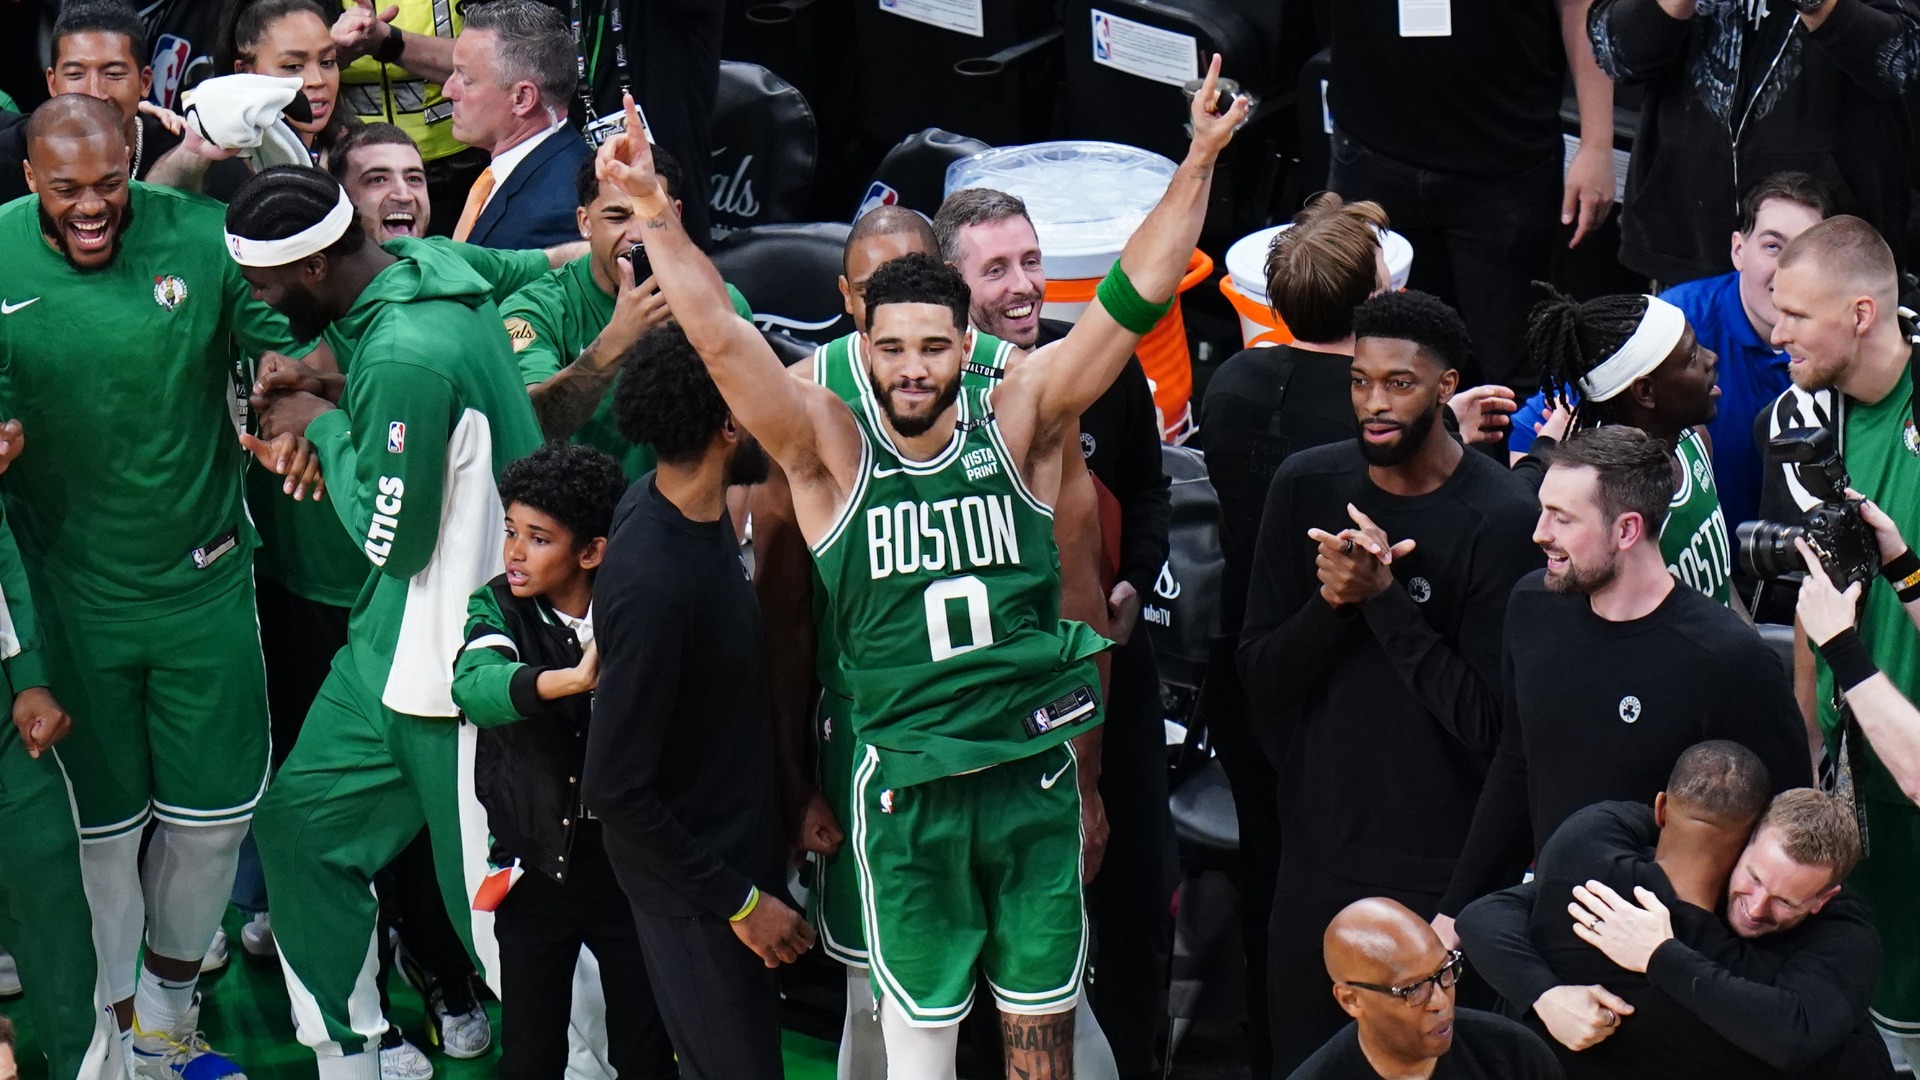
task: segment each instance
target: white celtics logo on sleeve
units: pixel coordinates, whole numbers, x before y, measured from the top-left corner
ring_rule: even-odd
[[[1636,696],[1628,695],[1620,700],[1618,708],[1619,717],[1624,722],[1630,724],[1637,722],[1642,713],[1642,704]]]
[[[1431,598],[1432,592],[1430,582],[1422,576],[1416,576],[1409,580],[1407,587],[1411,599],[1418,604],[1424,604]]]

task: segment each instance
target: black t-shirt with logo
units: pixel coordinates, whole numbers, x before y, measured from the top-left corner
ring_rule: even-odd
[[[1571,813],[1605,799],[1650,803],[1683,751],[1702,740],[1729,739],[1749,747],[1769,769],[1775,792],[1813,782],[1805,731],[1786,670],[1754,629],[1731,609],[1678,584],[1652,612],[1639,619],[1612,623],[1594,613],[1588,596],[1549,591],[1542,570],[1519,583],[1508,606],[1502,676],[1507,701],[1500,747],[1475,816],[1473,833],[1441,910],[1450,914],[1479,896],[1515,884],[1541,844]]]
[[[1392,494],[1375,485],[1355,440],[1293,453],[1279,468],[1271,485],[1254,554],[1238,660],[1255,725],[1268,725],[1279,748],[1280,813],[1291,856],[1357,884],[1441,893],[1463,844],[1483,777],[1497,745],[1501,710],[1498,672],[1501,629],[1513,583],[1544,560],[1530,538],[1536,514],[1534,496],[1501,464],[1467,451],[1451,476],[1432,492],[1414,497]],[[1350,526],[1349,502],[1373,519],[1393,541],[1415,539],[1416,550],[1392,563],[1394,584],[1368,602],[1335,610],[1321,596],[1310,526],[1335,533]]]

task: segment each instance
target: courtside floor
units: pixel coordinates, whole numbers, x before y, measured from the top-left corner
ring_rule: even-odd
[[[248,956],[238,943],[243,918],[230,908],[225,923],[233,958],[226,969],[202,981],[204,1000],[200,1026],[215,1035],[214,1045],[242,1066],[251,1080],[310,1080],[316,1075],[312,1055],[293,1038],[287,995],[279,964]],[[491,1002],[486,1007],[496,1026],[495,1049],[480,1059],[456,1061],[424,1046],[424,1011],[418,995],[395,974],[391,993],[393,1019],[425,1051],[435,1067],[435,1080],[490,1080],[497,1074],[499,1005]],[[835,1046],[788,1030],[784,1035],[787,1080],[830,1080],[834,1076]],[[0,1002],[0,1012],[13,1018],[18,1028],[20,1074],[26,1080],[45,1080],[47,1063],[38,1050],[24,997]]]

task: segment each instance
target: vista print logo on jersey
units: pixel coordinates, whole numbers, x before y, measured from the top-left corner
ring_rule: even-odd
[[[156,303],[170,313],[187,299],[188,291],[185,281],[176,275],[155,276],[154,297]]]
[[[1642,716],[1642,705],[1637,696],[1627,695],[1620,700],[1618,710],[1619,716],[1622,721],[1629,724],[1635,723]]]

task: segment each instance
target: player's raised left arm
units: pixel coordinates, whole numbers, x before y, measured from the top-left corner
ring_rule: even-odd
[[[1102,283],[1095,300],[1065,339],[1036,351],[1023,367],[1030,369],[1022,379],[1037,379],[1034,400],[1042,427],[1073,421],[1113,383],[1141,336],[1154,325],[1174,297],[1202,228],[1217,160],[1249,110],[1249,99],[1239,95],[1221,112],[1215,113],[1221,58],[1216,54],[1190,110],[1194,136],[1185,160],[1180,165],[1163,196],[1125,245],[1116,270]]]

